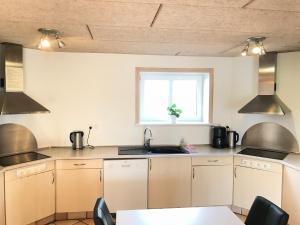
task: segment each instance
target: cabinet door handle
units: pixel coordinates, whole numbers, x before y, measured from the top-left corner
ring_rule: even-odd
[[[237,167],[235,167],[234,170],[234,176],[236,179],[237,173],[236,175],[237,169]]]
[[[102,170],[100,170],[100,182],[102,182]]]
[[[149,168],[151,172],[152,166],[152,161],[153,160],[149,159]]]
[[[208,162],[218,162],[220,160],[208,160]]]
[[[192,173],[192,177],[194,180],[195,174],[195,168],[193,166]]]
[[[72,165],[76,166],[83,166],[87,164],[84,163],[76,163]]]
[[[55,180],[55,175],[53,170],[52,172],[52,184],[54,184]]]

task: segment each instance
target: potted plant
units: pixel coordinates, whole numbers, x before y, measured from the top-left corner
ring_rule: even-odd
[[[171,116],[171,120],[174,125],[176,122],[176,118],[179,118],[181,113],[182,113],[182,110],[177,108],[176,104],[172,103],[167,109],[168,110],[168,114]]]

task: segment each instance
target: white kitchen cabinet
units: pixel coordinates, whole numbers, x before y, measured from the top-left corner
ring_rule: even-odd
[[[300,194],[299,190],[300,186],[300,171],[287,167],[284,168],[283,185],[283,194],[282,205],[284,210],[288,213],[290,217],[289,220],[289,224],[292,225],[299,225],[300,223],[300,203],[299,198],[300,200]]]
[[[103,196],[103,170],[102,168],[103,164],[103,160],[57,160],[56,163],[57,168],[56,173],[57,182],[56,183],[56,213],[69,212],[80,212],[93,211],[96,199]]]
[[[235,157],[234,176],[234,205],[241,208],[249,210],[256,196],[262,196],[271,201],[280,207],[281,207],[282,185],[282,165],[278,163],[274,163],[272,162],[259,160],[245,159],[239,157]]]
[[[191,157],[175,157],[171,158],[163,157],[161,158],[153,158],[149,159],[149,173],[148,196],[148,208],[162,208],[183,207],[187,207],[191,206]]]
[[[5,172],[5,196],[6,218],[6,225],[21,225],[28,224],[49,216],[55,213],[55,188],[54,165],[53,161],[43,164],[39,164],[12,170]]]
[[[228,205],[232,205],[233,181],[233,157],[196,157],[192,159],[193,168],[192,169],[192,206],[211,206]]]
[[[104,160],[104,197],[110,211],[114,213],[118,210],[145,209],[147,209],[147,197],[148,175],[148,159],[130,159],[120,160]]]

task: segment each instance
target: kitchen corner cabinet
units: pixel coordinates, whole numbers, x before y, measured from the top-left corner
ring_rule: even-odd
[[[148,208],[162,208],[183,207],[187,207],[191,206],[191,157],[175,157],[171,158],[163,157],[161,158],[153,158],[149,159],[149,173],[148,196]]]
[[[192,160],[192,206],[211,206],[228,205],[232,205],[233,181],[233,157],[193,157]]]
[[[80,212],[93,211],[96,199],[103,196],[103,160],[96,160],[56,160],[56,175],[57,179],[56,186],[56,213],[69,212]]]
[[[300,213],[299,215],[300,209],[300,200],[299,202],[300,196],[299,188],[300,184],[300,171],[298,171],[288,167],[284,167],[283,186],[283,201],[282,205],[284,210],[290,215],[289,221],[289,225],[299,225],[300,223]]]
[[[54,162],[49,162],[42,164],[38,164],[5,172],[5,194],[6,216],[6,225],[20,225],[29,224],[54,214],[55,212],[55,191]]]

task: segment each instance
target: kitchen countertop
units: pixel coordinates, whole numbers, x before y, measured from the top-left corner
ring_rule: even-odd
[[[39,151],[39,153],[44,154],[53,158],[58,159],[94,159],[98,158],[103,159],[126,158],[144,158],[167,157],[181,157],[188,156],[186,157],[193,156],[230,156],[239,151],[241,148],[233,149],[215,149],[208,145],[199,145],[194,147],[190,154],[156,154],[134,155],[118,155],[118,147],[96,147],[93,149],[89,149],[87,148],[83,150],[73,150],[69,147],[54,147],[47,149]]]
[[[237,154],[241,149],[240,147],[233,149],[225,148],[227,149],[219,149],[213,148],[209,145],[195,145],[190,154],[158,154],[136,155],[118,155],[118,147],[96,147],[93,149],[76,150],[72,150],[71,147],[54,147],[41,149],[37,152],[49,156],[50,158],[45,159],[16,165],[7,167],[0,167],[0,172],[26,166],[48,161],[67,159],[106,159],[143,158],[170,157],[192,157],[219,156],[217,157],[235,156],[257,160],[261,160],[274,162],[283,164],[284,165],[300,171],[300,154],[296,154],[292,153],[287,156],[284,160],[277,160],[245,155]]]

